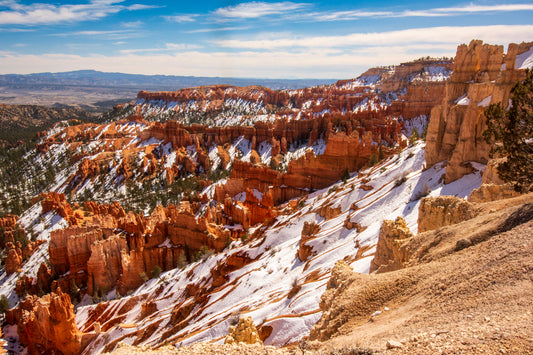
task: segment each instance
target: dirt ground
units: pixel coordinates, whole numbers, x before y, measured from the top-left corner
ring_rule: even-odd
[[[388,273],[373,275],[362,275],[353,273],[348,270],[337,270],[340,279],[344,279],[330,295],[335,300],[316,327],[332,338],[321,345],[310,342],[323,350],[348,345],[354,345],[393,354],[533,354],[533,194],[508,201],[494,202],[480,206],[484,213],[474,219],[421,234],[408,243],[412,254],[411,267]]]

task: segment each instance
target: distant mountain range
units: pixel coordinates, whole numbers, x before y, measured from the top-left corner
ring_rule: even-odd
[[[135,87],[140,90],[176,90],[184,88],[205,85],[211,85],[226,84],[238,86],[260,85],[273,89],[295,89],[324,84],[330,84],[336,81],[335,79],[269,79],[247,78],[206,77],[186,76],[158,75],[147,75],[116,73],[109,73],[92,70],[82,70],[78,71],[55,73],[39,73],[23,75],[17,74],[12,74],[0,75],[0,85],[54,85],[79,86]]]
[[[8,74],[0,75],[0,103],[9,104],[29,104],[60,107],[69,106],[76,106],[93,111],[102,112],[108,109],[115,103],[127,101],[135,98],[138,91],[144,90],[151,91],[172,91],[195,86],[225,84],[239,86],[259,85],[277,90],[282,89],[296,89],[325,84],[330,84],[336,81],[335,79],[267,79],[208,77],[153,75],[145,75],[118,73],[108,73],[91,70],[76,71],[56,73],[39,73],[23,75],[19,74]]]

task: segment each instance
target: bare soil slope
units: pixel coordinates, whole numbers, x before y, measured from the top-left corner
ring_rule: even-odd
[[[533,193],[516,198],[477,205],[481,215],[468,221],[420,234],[407,242],[411,257],[409,267],[389,273],[367,275],[354,273],[343,262],[336,265],[321,304],[324,314],[311,333],[311,337],[326,342],[321,344],[323,350],[353,344],[366,348],[401,354],[533,354]],[[397,341],[399,348],[392,348],[394,344],[386,344],[390,341]],[[311,342],[316,347],[320,346],[319,342]]]

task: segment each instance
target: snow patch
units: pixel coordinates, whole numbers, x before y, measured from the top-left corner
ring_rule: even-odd
[[[515,68],[520,69],[529,69],[533,68],[533,48],[532,46],[529,50],[521,54],[517,55],[515,63]]]
[[[485,98],[480,102],[478,104],[479,107],[488,107],[490,104],[492,99],[492,95],[489,96]]]
[[[462,96],[455,101],[455,104],[460,105],[468,105],[470,104],[470,100],[467,96],[466,94]]]

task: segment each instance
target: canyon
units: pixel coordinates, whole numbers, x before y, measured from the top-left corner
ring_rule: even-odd
[[[248,341],[280,346],[295,344],[305,336],[324,341],[337,334],[342,325],[333,301],[348,284],[343,279],[367,281],[412,267],[414,258],[425,259],[427,250],[416,241],[440,230],[481,218],[487,211],[513,207],[507,201],[497,208],[489,204],[504,198],[518,205],[531,200],[531,196],[520,196],[498,181],[481,134],[486,127],[483,111],[490,103],[508,102],[512,85],[525,77],[524,63],[532,51],[533,42],[503,47],[474,42],[459,46],[454,61],[426,58],[392,67],[370,69],[358,78],[310,88],[278,91],[256,86],[213,85],[168,92],[139,92],[136,100],[114,107],[106,122],[56,126],[42,134],[39,144],[26,157],[44,169],[48,163],[63,159],[65,166],[39,194],[29,195],[31,207],[19,216],[10,215],[0,219],[6,249],[1,291],[14,306],[7,314],[8,324],[17,325],[18,340],[32,354],[48,351],[85,354],[111,351],[122,343],[155,347],[171,344],[187,345],[201,341],[232,341],[240,331]],[[12,236],[17,225],[33,238],[23,249]],[[360,321],[379,308],[369,300],[362,313],[349,316]],[[454,241],[457,252],[482,241],[478,240]],[[417,140],[427,126],[426,143]],[[348,269],[357,271],[361,276],[349,276]]]

